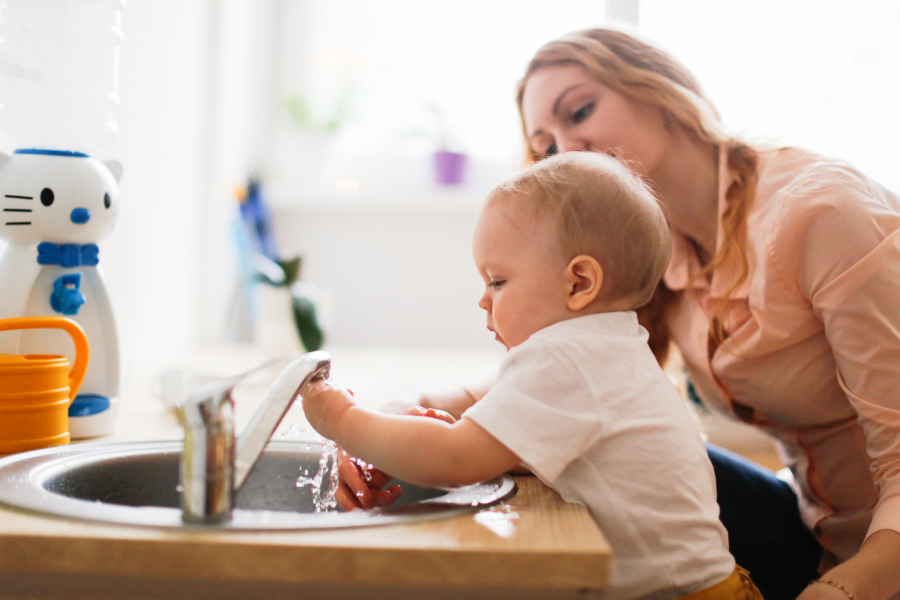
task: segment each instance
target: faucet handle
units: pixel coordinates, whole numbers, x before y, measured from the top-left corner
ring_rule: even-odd
[[[262,402],[236,441],[234,490],[238,490],[258,460],[273,433],[299,394],[302,387],[312,381],[327,378],[330,372],[331,358],[327,352],[315,351],[297,358],[284,368],[271,386]]]

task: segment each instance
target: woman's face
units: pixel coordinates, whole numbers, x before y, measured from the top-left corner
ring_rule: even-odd
[[[573,151],[590,151],[603,152],[630,163],[631,167],[641,175],[651,177],[659,167],[670,144],[670,136],[662,115],[662,111],[646,105],[638,105],[594,79],[580,64],[563,64],[541,68],[529,77],[524,90],[522,108],[526,134],[531,146],[538,154],[549,155]]]

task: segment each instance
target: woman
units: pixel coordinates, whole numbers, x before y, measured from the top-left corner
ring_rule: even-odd
[[[767,598],[887,600],[900,592],[900,369],[900,199],[845,164],[794,149],[757,149],[729,134],[692,75],[668,54],[633,36],[615,30],[599,29],[565,35],[538,50],[518,88],[518,101],[529,158],[534,161],[551,154],[573,151],[602,151],[625,161],[655,187],[668,214],[673,234],[673,257],[661,287],[641,315],[655,353],[662,362],[671,342],[680,350],[693,389],[709,408],[764,429],[774,439],[794,478],[789,482],[719,449],[709,448],[716,472],[722,521],[729,531],[731,550]],[[458,416],[485,391],[478,385],[465,393],[448,391],[420,396],[417,403]],[[363,495],[363,502],[389,502],[396,491]],[[344,481],[359,494],[359,484],[349,472]]]

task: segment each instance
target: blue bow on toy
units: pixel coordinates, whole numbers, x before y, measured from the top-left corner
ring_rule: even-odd
[[[67,268],[82,266],[96,266],[99,262],[99,247],[95,244],[88,244],[84,245],[68,244],[59,245],[48,242],[44,242],[38,245],[38,253],[37,262],[42,265],[60,265]]]

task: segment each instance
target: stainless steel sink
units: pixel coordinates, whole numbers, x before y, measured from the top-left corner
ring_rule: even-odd
[[[295,442],[271,442],[237,494],[231,520],[220,524],[184,524],[180,506],[179,471],[183,446],[181,441],[150,441],[146,442],[99,442],[75,444],[8,456],[0,460],[0,504],[48,515],[132,525],[205,530],[242,529],[263,530],[342,528],[417,521],[454,516],[476,511],[509,498],[516,493],[516,485],[510,476],[503,476],[481,484],[453,490],[425,488],[401,482],[403,493],[399,501],[389,509],[345,512],[338,510],[316,514],[312,489],[297,486],[296,481],[304,470],[314,474],[318,468],[322,447],[317,443]]]

